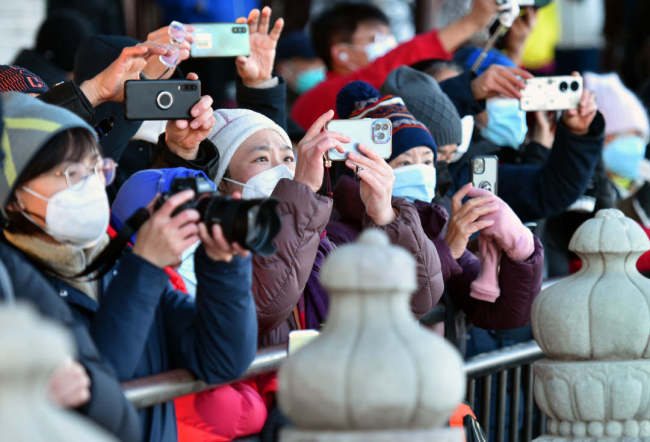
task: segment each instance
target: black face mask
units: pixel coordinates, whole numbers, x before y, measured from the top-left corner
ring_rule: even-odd
[[[448,169],[449,163],[445,161],[438,161],[436,164],[436,196],[441,197],[447,194],[448,191],[453,183],[453,179]]]

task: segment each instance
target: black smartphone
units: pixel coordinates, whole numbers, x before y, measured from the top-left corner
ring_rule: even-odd
[[[191,108],[201,99],[201,84],[199,80],[130,80],[125,82],[125,112],[127,120],[163,120],[192,119],[190,112]]]
[[[471,180],[473,187],[483,189],[493,193],[497,195],[498,167],[498,157],[490,155],[481,155],[473,157],[470,161]]]

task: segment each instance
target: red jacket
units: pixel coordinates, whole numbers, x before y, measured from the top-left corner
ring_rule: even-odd
[[[450,59],[451,55],[443,47],[438,37],[437,31],[434,30],[417,36],[407,42],[400,45],[374,62],[347,75],[338,74],[331,71],[327,73],[327,79],[317,86],[301,95],[294,104],[290,116],[306,131],[316,119],[329,110],[335,108],[337,94],[341,88],[350,82],[358,80],[364,81],[377,88],[383,84],[391,71],[403,65],[409,65],[425,59]]]

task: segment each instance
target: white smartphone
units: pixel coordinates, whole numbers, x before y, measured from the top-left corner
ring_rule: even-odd
[[[522,96],[520,100],[520,107],[522,111],[543,111],[577,109],[583,94],[583,81],[582,77],[572,76],[550,76],[548,77],[539,77],[526,80],[526,87],[522,92]]]
[[[470,166],[471,180],[473,187],[483,189],[493,193],[497,195],[498,169],[498,157],[493,155],[481,155],[473,157],[470,162]]]
[[[360,119],[332,120],[327,125],[327,130],[337,132],[348,136],[353,140],[343,145],[345,152],[341,153],[334,149],[329,150],[327,156],[330,161],[342,161],[346,160],[348,152],[355,152],[360,153],[357,146],[361,144],[373,150],[380,156],[385,159],[389,158],[392,152],[392,124],[389,119],[381,118],[378,119],[366,118]]]

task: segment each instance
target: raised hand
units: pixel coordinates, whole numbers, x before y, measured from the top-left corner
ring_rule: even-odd
[[[162,55],[168,55],[168,49],[158,45],[148,45],[144,43],[135,46],[124,48],[118,58],[105,69],[93,78],[82,83],[80,87],[91,104],[95,106],[107,101],[122,102],[124,99],[124,82],[128,80],[138,79],[140,74],[148,62],[151,57]]]
[[[212,107],[213,99],[208,95],[204,95],[192,108],[190,112],[194,118],[192,121],[186,120],[181,120],[167,121],[165,140],[170,150],[179,156],[186,159],[191,160],[195,159],[200,143],[205,140],[216,123]],[[187,77],[188,80],[197,80],[198,76],[194,73],[190,73]]]
[[[163,27],[148,34],[146,42],[152,45],[157,45],[177,53],[176,65],[190,57],[190,49],[194,39],[192,32],[194,31],[194,26],[190,25],[183,25],[185,32],[183,42],[172,42],[169,33],[169,26]],[[169,79],[173,74],[176,69],[171,69],[159,61],[159,57],[152,57],[142,71],[148,78],[155,79]]]
[[[332,119],[334,112],[331,110],[322,115],[314,122],[296,148],[297,152],[297,160],[294,181],[303,183],[308,186],[316,193],[321,186],[324,174],[324,168],[323,157],[329,149],[335,149],[343,154],[344,150],[341,143],[351,142],[350,138],[342,134],[330,131],[322,131],[328,121]]]
[[[521,96],[521,90],[525,88],[525,83],[522,79],[529,79],[534,77],[530,73],[524,70],[516,68],[512,68],[499,65],[491,65],[486,71],[472,81],[470,86],[475,100],[481,100],[497,96],[519,99]]]
[[[472,184],[468,183],[459,190],[452,198],[452,211],[445,239],[445,241],[449,247],[453,258],[457,259],[461,257],[467,247],[470,237],[475,233],[494,224],[494,220],[478,220],[482,216],[493,212],[498,209],[496,198],[492,195],[469,199],[464,205],[462,201],[473,188]]]
[[[361,181],[360,191],[360,195],[366,209],[366,213],[373,221],[376,225],[381,226],[389,224],[395,219],[395,212],[392,206],[392,191],[395,180],[393,170],[384,159],[371,149],[363,145],[359,145],[359,150],[363,155],[353,152],[349,153],[346,162],[346,166],[353,170],[356,170],[358,176]]]
[[[563,113],[562,119],[564,123],[569,129],[572,132],[577,135],[585,135],[589,132],[589,128],[595,117],[598,110],[596,102],[595,94],[585,89],[577,109],[568,110]],[[576,76],[580,75],[574,72],[572,75]]]
[[[200,222],[199,227],[199,236],[205,249],[206,255],[214,261],[229,262],[237,255],[244,257],[249,256],[250,252],[236,243],[228,243],[223,234],[221,226],[217,224],[213,225],[210,234],[205,224]]]
[[[271,78],[274,64],[277,43],[284,25],[284,21],[281,17],[277,19],[269,34],[269,28],[271,13],[271,8],[265,6],[261,12],[257,9],[253,9],[249,14],[248,18],[240,17],[236,22],[242,24],[247,23],[249,27],[250,43],[250,54],[248,57],[242,56],[237,57],[235,61],[238,73],[242,80],[243,84],[249,87],[254,87]]]

